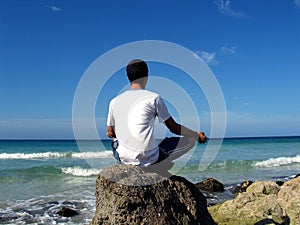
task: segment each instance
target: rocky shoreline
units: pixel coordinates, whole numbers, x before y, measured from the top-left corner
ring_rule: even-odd
[[[300,177],[298,176],[284,183],[278,183],[271,181],[255,181],[243,190],[238,193],[234,199],[225,201],[226,202],[209,207],[208,210],[216,222],[220,225],[233,225],[237,224],[250,225],[278,224],[289,225],[300,225]]]
[[[103,170],[99,175],[96,182],[96,210],[91,225],[106,224],[160,224],[164,225],[171,224],[229,225],[263,225],[267,224],[300,225],[300,177],[296,177],[286,182],[258,181],[248,181],[235,188],[232,194],[233,198],[222,203],[217,203],[209,200],[212,195],[224,192],[224,185],[213,178],[194,184],[179,176],[172,176],[168,178],[164,178],[156,173],[146,172],[139,167],[124,165],[113,165]]]

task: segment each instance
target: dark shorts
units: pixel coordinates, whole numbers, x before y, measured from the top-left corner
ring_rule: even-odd
[[[196,141],[194,139],[186,137],[174,137],[168,138],[163,139],[159,145],[158,144],[159,150],[159,157],[157,161],[154,163],[158,163],[166,159],[170,160],[171,161],[183,155],[193,148],[195,144]],[[118,152],[116,150],[118,146],[118,141],[113,141],[111,144],[114,156],[118,162],[119,163],[121,163]]]
[[[169,138],[167,137],[158,145],[159,147],[159,158],[157,162],[156,163],[160,162],[168,158],[170,160],[174,160],[178,158],[186,153],[193,148],[195,144],[195,140],[193,138],[183,137],[173,137]]]

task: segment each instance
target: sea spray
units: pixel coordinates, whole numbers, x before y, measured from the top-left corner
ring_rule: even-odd
[[[92,176],[97,176],[102,170],[103,169],[86,168],[84,168],[76,166],[77,167],[62,167],[61,170],[64,174],[68,174],[69,175],[85,177]]]
[[[28,153],[1,153],[0,155],[0,159],[6,160],[13,159],[20,159],[24,160],[37,159],[42,159],[61,158],[80,158],[84,159],[91,158],[108,158],[112,157],[112,153],[109,151],[102,151],[100,152],[68,152],[64,153],[60,152],[48,152]]]
[[[277,167],[289,165],[296,163],[300,163],[300,155],[298,155],[294,157],[282,157],[272,158],[259,162],[254,163],[254,166],[257,167]]]

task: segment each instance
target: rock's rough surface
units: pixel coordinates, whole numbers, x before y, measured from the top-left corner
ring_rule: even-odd
[[[281,187],[274,182],[268,181],[257,181],[255,182],[247,188],[246,192],[239,193],[235,199],[227,201],[221,204],[216,205],[209,208],[210,213],[219,225],[230,225],[241,224],[245,225],[262,224],[275,224],[300,225],[300,177],[284,183]]]
[[[209,192],[223,192],[224,190],[224,185],[220,182],[214,179],[214,178],[211,178],[207,179],[196,184],[197,187],[201,190]]]
[[[96,212],[90,225],[109,224],[163,224],[161,225],[188,224],[213,225],[216,224],[207,210],[206,201],[205,197],[201,193],[196,186],[180,176],[174,176],[164,179],[160,176],[154,173],[145,173],[140,167],[125,165],[115,165],[107,168],[100,173],[96,182]]]
[[[282,185],[277,197],[277,201],[284,211],[284,214],[288,216],[291,222],[290,224],[300,224],[300,176],[296,177],[296,178],[286,182]],[[297,221],[297,223],[294,222]]]

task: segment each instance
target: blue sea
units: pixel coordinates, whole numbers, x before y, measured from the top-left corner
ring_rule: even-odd
[[[103,168],[116,163],[110,150],[110,141],[102,140],[99,148],[99,141],[81,141],[80,149],[75,140],[0,140],[0,224],[88,224],[92,219],[95,209],[95,180]],[[262,180],[285,181],[300,173],[300,137],[265,137],[263,138],[230,138],[224,139],[215,158],[204,170],[199,168],[200,161],[208,144],[201,145],[197,144],[192,153],[190,159],[183,165],[177,162],[174,167],[177,175],[182,176],[195,183],[211,177],[215,178],[225,185],[226,192],[222,194],[209,196],[207,198],[220,202],[232,197],[233,188],[245,180]],[[79,215],[68,218],[62,217],[56,214],[63,205],[78,211]]]

